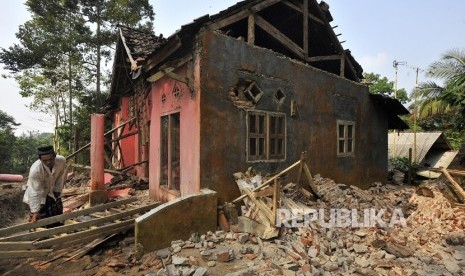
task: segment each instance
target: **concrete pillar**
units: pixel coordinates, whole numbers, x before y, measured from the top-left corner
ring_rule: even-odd
[[[11,182],[21,182],[23,181],[23,177],[22,175],[6,174],[0,174],[0,181]]]
[[[91,189],[89,201],[91,206],[98,204],[104,203],[108,200],[107,195],[104,185],[104,119],[104,115],[100,114],[92,114],[91,117],[91,145],[90,149],[91,151],[90,155],[91,169]]]

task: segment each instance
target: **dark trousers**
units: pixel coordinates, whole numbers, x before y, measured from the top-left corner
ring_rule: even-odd
[[[63,214],[63,206],[62,201],[60,195],[60,193],[54,193],[56,200],[49,196],[47,196],[45,204],[43,205],[39,211],[39,214],[38,219],[41,219],[59,215]],[[47,228],[51,228],[60,226],[65,225],[61,222],[57,222],[46,226]]]

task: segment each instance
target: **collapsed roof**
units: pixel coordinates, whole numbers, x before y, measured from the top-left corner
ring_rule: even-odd
[[[113,77],[109,102],[111,107],[117,108],[119,96],[130,95],[133,88],[133,81],[142,73],[146,77],[178,63],[180,59],[191,53],[195,46],[196,37],[205,29],[218,31],[259,47],[270,49],[277,53],[351,80],[358,82],[363,78],[363,69],[352,56],[350,51],[343,48],[330,23],[333,19],[329,10],[329,5],[323,1],[318,4],[316,0],[304,0],[303,2],[295,0],[244,0],[214,15],[204,15],[183,26],[176,32],[166,39],[161,35],[147,34],[125,27],[120,27],[120,31],[114,65]],[[409,113],[397,100],[375,96],[371,98],[379,108],[385,109],[388,115],[389,129],[408,129],[408,126],[396,115]],[[252,25],[253,35],[249,34]]]

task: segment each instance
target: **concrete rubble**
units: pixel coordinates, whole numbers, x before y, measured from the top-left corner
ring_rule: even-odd
[[[367,191],[337,183],[317,176],[315,182],[323,199],[313,202],[292,189],[292,185],[285,185],[284,193],[296,202],[304,203],[311,208],[328,210],[334,208],[357,209],[385,209],[388,217],[396,210],[400,210],[405,217],[405,225],[396,225],[392,227],[344,227],[326,228],[316,224],[301,227],[281,228],[279,237],[268,240],[263,240],[247,233],[228,231],[216,231],[201,235],[193,234],[188,240],[172,241],[171,247],[149,253],[137,258],[131,250],[125,256],[107,265],[107,269],[139,275],[227,275],[231,276],[258,275],[425,275],[461,275],[465,269],[465,209],[457,207],[453,207],[440,191],[445,185],[440,182],[429,183],[425,186],[433,192],[434,198],[416,194],[417,187],[375,184]],[[121,262],[126,264],[125,268],[117,266]]]

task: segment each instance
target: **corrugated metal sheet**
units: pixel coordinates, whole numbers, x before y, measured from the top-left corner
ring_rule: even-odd
[[[428,156],[427,160],[424,161],[431,165],[431,167],[436,168],[442,167],[447,168],[452,162],[455,157],[458,153],[460,151],[450,151],[442,152],[438,151],[438,155],[434,155],[434,154]],[[440,173],[434,172],[427,170],[422,170],[424,171],[419,171],[417,174],[424,177],[431,178],[437,178],[442,174]]]
[[[404,132],[400,133],[388,133],[388,154],[390,158],[395,157],[408,157],[409,153],[409,148],[413,149],[414,145],[414,133],[408,132]],[[442,132],[417,132],[416,135],[416,161],[420,163],[422,162],[425,156],[435,143],[442,134]]]

